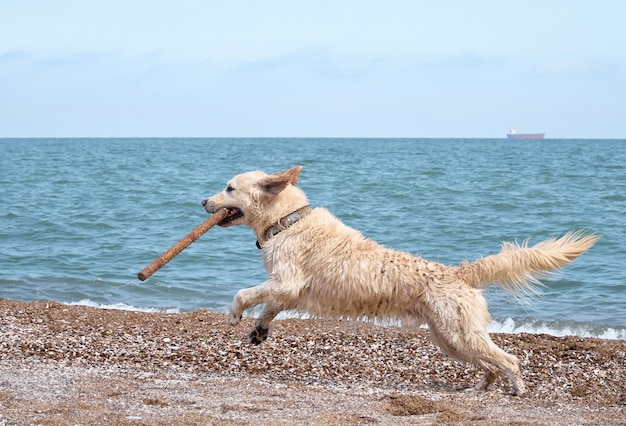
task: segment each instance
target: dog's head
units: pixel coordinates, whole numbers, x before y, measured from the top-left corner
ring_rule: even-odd
[[[295,187],[301,170],[301,166],[296,166],[288,170],[270,175],[260,171],[254,171],[238,175],[229,181],[223,191],[203,201],[202,204],[210,215],[225,207],[229,210],[229,215],[218,224],[223,227],[238,225],[244,225],[250,227],[258,233],[262,232],[281,218],[308,204],[306,197],[302,191]]]

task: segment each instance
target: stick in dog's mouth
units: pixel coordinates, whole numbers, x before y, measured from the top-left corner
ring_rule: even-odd
[[[240,211],[237,208],[233,214],[233,209],[228,209],[224,208],[216,211],[214,214],[199,225],[182,239],[175,244],[141,271],[137,276],[139,280],[144,281],[167,263],[216,224],[220,225],[226,219]]]
[[[233,207],[227,207],[226,210],[228,210],[228,215],[222,220],[217,225],[222,227],[227,225],[232,221],[237,219],[243,216],[243,212],[237,208]]]

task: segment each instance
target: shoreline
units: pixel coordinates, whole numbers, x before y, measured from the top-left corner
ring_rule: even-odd
[[[536,334],[491,334],[497,345],[518,357],[528,392],[523,397],[513,397],[507,379],[498,379],[491,390],[482,393],[464,389],[479,382],[481,371],[444,356],[429,340],[428,330],[378,326],[361,322],[303,319],[274,320],[269,340],[256,347],[245,342],[253,319],[244,319],[238,327],[225,326],[224,316],[204,309],[180,313],[149,313],[60,304],[56,302],[22,302],[0,299],[0,424],[198,424],[338,424],[534,424],[626,424],[626,341]]]
[[[626,326],[611,324],[602,324],[586,321],[580,322],[572,320],[544,320],[531,317],[518,318],[507,317],[503,318],[492,318],[492,322],[486,327],[489,334],[535,334],[548,335],[556,337],[570,337],[592,338],[606,340],[626,340]],[[81,306],[100,309],[152,313],[175,314],[186,313],[203,309],[218,315],[225,315],[228,305],[224,305],[219,309],[198,306],[191,308],[174,308],[138,307],[121,302],[108,304],[99,304],[88,299],[71,302],[58,302],[64,305],[73,306]],[[307,320],[311,318],[309,315],[287,310],[280,313],[273,321],[279,321],[293,319]],[[402,326],[400,320],[373,320],[374,325],[398,327]],[[245,312],[242,318],[255,318],[260,314],[261,309],[256,308]],[[18,300],[19,302],[30,303],[38,300]],[[428,328],[424,323],[421,328]]]

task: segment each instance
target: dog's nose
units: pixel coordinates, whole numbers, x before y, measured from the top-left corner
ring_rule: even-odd
[[[207,202],[207,199],[206,199],[201,202],[202,206],[206,206]]]

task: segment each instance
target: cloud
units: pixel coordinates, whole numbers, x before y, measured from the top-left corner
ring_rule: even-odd
[[[540,72],[547,74],[556,74],[560,75],[565,74],[584,74],[597,72],[599,68],[596,63],[569,60],[559,60],[546,64],[540,68]]]
[[[6,64],[8,63],[12,63],[26,59],[31,55],[23,50],[12,50],[0,53],[0,63]]]
[[[308,74],[341,79],[359,79],[375,71],[379,66],[385,62],[385,58],[381,55],[372,55],[340,53],[329,47],[318,46],[292,50],[286,54],[250,61],[241,61],[235,64],[235,68],[241,72],[273,72],[283,70],[303,74]]]

